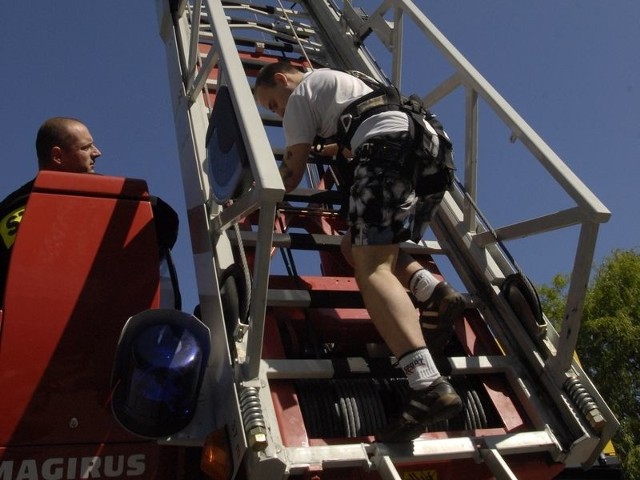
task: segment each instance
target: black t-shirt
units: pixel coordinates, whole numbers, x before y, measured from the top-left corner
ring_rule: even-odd
[[[3,304],[6,281],[12,249],[27,202],[35,181],[35,178],[6,197],[0,204],[0,309]],[[158,197],[151,196],[150,200],[153,212],[155,228],[159,247],[162,252],[173,247],[177,239],[179,222],[179,217],[171,206]]]
[[[33,187],[34,179],[9,195],[0,203],[0,306],[3,302],[6,279],[12,247],[15,241],[19,225],[22,219],[26,204]]]

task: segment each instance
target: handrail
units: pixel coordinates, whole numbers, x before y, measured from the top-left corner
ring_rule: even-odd
[[[411,0],[386,0],[367,20],[364,25],[375,29],[375,25],[380,25],[378,17],[383,18],[389,10],[394,9],[395,16],[399,17],[397,11],[407,14],[438,49],[457,72],[424,97],[427,105],[431,105],[454,91],[458,86],[462,85],[472,90],[489,105],[500,118],[535,156],[584,211],[584,215],[597,223],[607,222],[611,212],[598,199],[494,88],[418,8]],[[392,64],[396,65],[403,54],[401,49],[394,47]],[[400,85],[401,81],[400,72],[393,79],[394,84]],[[386,36],[384,34],[379,36],[383,43]]]
[[[484,248],[499,241],[538,235],[552,230],[580,225],[581,230],[569,287],[568,304],[557,354],[550,362],[556,364],[558,371],[564,371],[570,367],[577,340],[584,298],[594,254],[598,225],[609,220],[611,213],[604,205],[495,89],[449,41],[411,0],[385,0],[365,20],[353,15],[352,1],[344,0],[347,21],[354,32],[362,35],[370,30],[391,50],[391,65],[396,66],[403,57],[402,42],[384,20],[385,15],[392,13],[395,25],[402,25],[403,18],[409,18],[437,49],[454,69],[455,73],[447,78],[423,97],[425,104],[430,106],[451,94],[462,86],[465,90],[466,131],[464,188],[471,201],[475,203],[477,196],[477,144],[478,138],[477,111],[479,98],[485,101],[512,133],[512,140],[518,139],[575,203],[575,207],[494,229],[493,232],[476,232],[477,221],[475,211],[465,195],[459,207],[463,213],[464,232],[474,237],[474,246]],[[393,68],[393,81],[398,87],[401,83],[401,70]]]
[[[248,336],[245,360],[243,367],[244,376],[249,379],[257,377],[261,355],[270,262],[270,248],[260,246],[271,245],[274,230],[276,204],[283,199],[285,191],[274,156],[236,48],[234,40],[221,3],[213,0],[197,0],[191,13],[192,24],[196,29],[190,31],[192,35],[199,37],[201,24],[201,7],[207,12],[208,25],[213,37],[207,57],[203,59],[197,50],[200,43],[192,37],[189,52],[183,52],[184,71],[189,73],[185,79],[185,90],[191,102],[200,95],[214,67],[218,68],[217,87],[224,85],[228,88],[239,124],[245,126],[241,131],[255,185],[227,207],[212,209],[211,220],[214,232],[219,235],[227,228],[237,223],[245,216],[258,209],[260,217],[252,283],[250,312],[252,335]]]

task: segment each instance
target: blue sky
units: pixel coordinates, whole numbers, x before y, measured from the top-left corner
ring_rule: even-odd
[[[434,23],[539,134],[613,213],[612,219],[601,226],[595,261],[599,262],[614,249],[640,247],[638,214],[640,169],[640,64],[637,50],[640,43],[640,4],[635,0],[539,0],[532,2],[497,0],[416,1]],[[88,125],[103,155],[97,163],[99,173],[147,179],[151,192],[170,202],[181,215],[182,227],[175,254],[180,272],[185,310],[191,310],[197,302],[173,124],[164,47],[157,32],[155,4],[151,1],[38,0],[18,3],[0,17],[0,57],[3,63],[0,78],[2,174],[0,178],[0,198],[32,178],[36,172],[34,141],[36,130],[45,118],[58,115],[78,117]],[[546,212],[558,209],[553,205],[556,193],[546,189],[543,177],[522,169],[512,160],[522,155],[497,146],[498,141],[508,144],[508,132],[497,129],[480,138],[480,166],[496,164],[480,180],[479,202],[495,226],[508,223],[512,214],[510,196],[531,196],[529,204]],[[534,283],[548,283],[556,273],[568,273],[574,260],[564,251],[530,246],[526,243],[511,250]],[[440,67],[425,61],[404,77],[403,87],[412,89]],[[452,110],[443,107],[443,112],[435,109],[453,134],[458,132]],[[564,235],[551,238],[562,248]]]

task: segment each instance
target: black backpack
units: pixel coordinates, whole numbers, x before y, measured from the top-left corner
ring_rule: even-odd
[[[409,132],[413,140],[410,156],[414,161],[414,172],[418,175],[423,166],[434,172],[428,174],[428,179],[420,181],[416,178],[416,195],[423,196],[452,189],[455,176],[454,172],[453,145],[443,126],[433,113],[426,109],[418,95],[403,96],[394,85],[386,85],[361,72],[350,70],[346,72],[366,83],[373,91],[349,104],[338,118],[337,143],[344,147],[349,147],[351,139],[360,124],[367,118],[381,112],[392,110],[405,112],[409,117]],[[432,134],[425,126],[425,121],[434,129],[438,137],[438,149],[435,149],[432,140]],[[342,175],[350,185],[353,172],[339,166],[338,171],[343,171]]]

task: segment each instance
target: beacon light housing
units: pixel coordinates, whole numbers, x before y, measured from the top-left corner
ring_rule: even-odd
[[[127,430],[139,436],[151,438],[165,438],[185,428],[194,416],[199,392],[210,351],[210,329],[194,316],[177,310],[167,309],[145,310],[129,318],[123,329],[117,346],[112,377],[112,411],[117,421]]]

